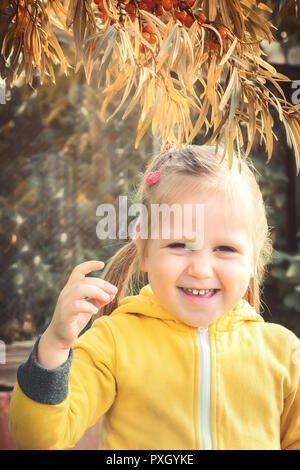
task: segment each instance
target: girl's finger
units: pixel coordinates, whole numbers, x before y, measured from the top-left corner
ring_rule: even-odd
[[[109,301],[111,298],[112,293],[106,292],[102,289],[94,285],[91,285],[86,283],[82,283],[78,286],[79,285],[73,285],[72,288],[72,292],[70,292],[71,298],[75,300],[81,300],[85,298],[86,297],[99,299],[97,300],[101,301]]]
[[[73,270],[67,282],[67,285],[71,284],[84,278],[86,274],[89,274],[90,272],[99,270],[103,269],[105,263],[102,261],[91,260],[91,261],[84,262],[76,266]]]
[[[102,302],[101,302],[98,300],[94,298],[88,298],[83,300],[86,300],[98,309],[99,309],[103,306],[105,305],[102,300]],[[111,296],[111,301],[113,300],[114,296]]]
[[[80,282],[88,283],[86,284],[96,285],[96,286],[101,288],[109,293],[114,294],[116,294],[118,290],[118,288],[112,284],[105,280],[93,277],[86,277]]]
[[[94,315],[98,312],[98,307],[94,305],[90,302],[82,300],[76,300],[73,305],[74,305],[74,310],[75,311],[71,312],[76,314],[79,313],[83,313],[87,314]]]

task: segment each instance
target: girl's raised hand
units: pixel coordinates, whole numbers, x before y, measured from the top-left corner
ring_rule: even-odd
[[[89,272],[100,270],[104,268],[104,262],[100,261],[87,261],[76,266],[73,270],[66,284],[60,293],[51,322],[40,340],[41,348],[45,344],[49,345],[51,350],[68,351],[76,341],[80,333],[90,320],[91,316],[97,313],[99,308],[113,300],[117,291],[117,287],[104,280],[93,277],[85,277]]]

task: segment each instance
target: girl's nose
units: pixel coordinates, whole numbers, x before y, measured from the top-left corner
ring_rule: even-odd
[[[187,270],[187,274],[190,276],[199,278],[199,279],[211,277],[213,276],[214,272],[212,264],[210,257],[202,254],[200,254],[193,252],[193,253],[188,262]]]

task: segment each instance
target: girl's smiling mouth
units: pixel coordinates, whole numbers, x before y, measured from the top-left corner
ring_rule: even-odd
[[[180,287],[178,287],[180,293],[185,299],[197,304],[207,302],[216,297],[216,296],[220,290],[221,289],[191,289]]]

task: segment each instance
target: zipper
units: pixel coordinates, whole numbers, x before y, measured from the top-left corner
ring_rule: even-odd
[[[197,340],[199,348],[200,368],[200,372],[199,376],[200,384],[199,409],[200,448],[203,450],[212,450],[212,442],[210,420],[210,398],[211,376],[211,365],[210,350],[209,331],[208,327],[199,327],[197,330]]]

